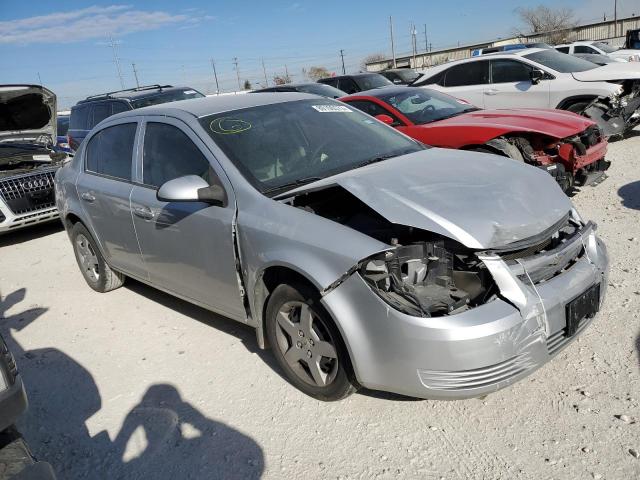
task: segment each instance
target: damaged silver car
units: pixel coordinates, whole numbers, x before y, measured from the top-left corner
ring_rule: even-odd
[[[593,223],[583,220],[555,182],[544,171],[495,155],[426,147],[365,114],[334,100],[298,93],[267,93],[254,96],[216,97],[145,108],[112,116],[93,130],[72,161],[56,173],[57,202],[83,276],[91,288],[102,293],[120,287],[127,276],[256,328],[259,347],[270,348],[292,385],[322,401],[342,399],[360,386],[425,398],[455,399],[484,395],[514,383],[547,362],[590,324],[605,296],[608,258]]]
[[[56,131],[56,96],[49,89],[36,85],[0,85],[0,233],[55,219],[59,216],[55,205],[53,181],[55,172],[67,155],[63,152],[55,152],[54,148],[57,142]]]

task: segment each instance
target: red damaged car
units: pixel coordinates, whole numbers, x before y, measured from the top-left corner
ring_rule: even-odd
[[[606,178],[605,172],[611,163],[605,159],[608,144],[597,125],[589,119],[567,111],[534,109],[520,109],[482,110],[464,101],[430,89],[407,87],[385,87],[343,97],[339,99],[373,116],[423,143],[438,147],[473,150],[499,154],[546,169],[558,182],[565,191],[570,191],[575,186],[594,185]]]

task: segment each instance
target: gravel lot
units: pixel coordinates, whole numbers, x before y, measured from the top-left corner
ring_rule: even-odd
[[[253,330],[132,281],[108,295],[90,291],[78,271],[68,237],[57,224],[0,237],[0,329],[16,356],[27,387],[31,407],[19,425],[37,457],[51,462],[61,479],[88,478],[357,478],[492,478],[632,479],[640,477],[640,317],[640,170],[638,166],[640,132],[636,136],[610,145],[611,177],[598,187],[584,189],[573,198],[583,217],[595,219],[611,255],[610,288],[604,309],[590,328],[552,362],[518,384],[482,399],[452,402],[421,401],[366,390],[339,403],[324,404],[299,393],[282,378],[269,352],[258,351]]]

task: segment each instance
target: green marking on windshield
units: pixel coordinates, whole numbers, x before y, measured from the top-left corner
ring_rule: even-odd
[[[234,118],[226,117],[221,117],[211,121],[210,126],[211,131],[218,134],[235,134],[243,132],[248,130],[252,128],[252,124],[243,120]]]

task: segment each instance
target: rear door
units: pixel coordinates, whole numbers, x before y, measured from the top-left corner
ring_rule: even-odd
[[[117,270],[142,278],[146,278],[146,271],[143,265],[140,251],[134,230],[130,207],[130,196],[133,186],[132,182],[133,160],[135,148],[138,122],[128,119],[104,128],[88,137],[88,142],[83,151],[83,167],[77,183],[78,194],[89,222],[88,226],[101,246],[106,261]]]
[[[216,160],[203,143],[187,125],[178,120],[165,117],[150,117],[144,127],[144,138],[142,146],[142,158],[138,165],[137,182],[131,194],[131,204],[134,223],[149,278],[154,285],[196,302],[235,319],[246,321],[246,313],[240,295],[234,245],[235,202],[231,186]],[[202,202],[165,202],[157,199],[157,189],[165,182],[186,175],[199,175],[211,184],[218,184],[226,190],[228,200],[226,206],[215,206]]]
[[[444,72],[441,83],[445,88],[446,93],[453,96],[464,100],[480,108],[484,107],[484,90],[489,81],[489,60],[477,61],[467,62],[453,66]]]
[[[511,59],[491,59],[491,81],[486,87],[484,93],[484,105],[485,109],[508,108],[550,108],[550,84],[548,80],[543,80],[536,84],[532,84],[531,77],[532,66],[519,60]]]

